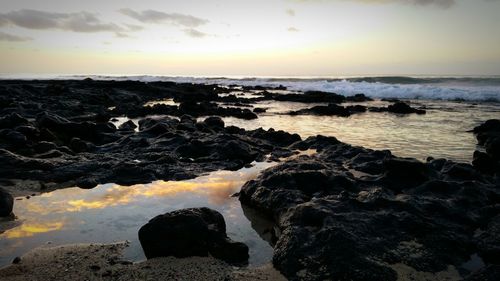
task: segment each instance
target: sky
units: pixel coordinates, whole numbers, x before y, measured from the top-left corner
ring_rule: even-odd
[[[335,76],[358,75],[500,75],[500,0],[255,0],[251,1],[233,0],[79,0],[0,0],[0,74],[9,75],[46,74],[168,75],[177,76]]]

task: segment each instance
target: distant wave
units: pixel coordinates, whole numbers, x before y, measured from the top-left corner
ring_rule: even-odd
[[[422,99],[431,100],[454,100],[477,101],[500,102],[500,76],[484,77],[415,77],[401,76],[365,77],[347,77],[319,78],[309,77],[305,78],[295,77],[260,78],[256,77],[181,77],[144,75],[128,76],[117,76],[95,75],[86,76],[80,75],[51,77],[59,79],[82,79],[88,77],[98,80],[134,80],[147,82],[164,81],[171,81],[181,83],[194,83],[251,86],[270,86],[275,87],[282,85],[293,91],[308,91],[312,90],[336,93],[348,96],[360,93],[375,98]]]

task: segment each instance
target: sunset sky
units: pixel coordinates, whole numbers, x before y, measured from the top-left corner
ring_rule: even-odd
[[[251,1],[229,0],[144,0],[140,1],[122,0],[90,0],[80,1],[58,0],[0,0],[0,74],[143,74],[201,76],[243,75],[250,76],[313,76],[415,74],[430,75],[500,75],[500,0],[257,0]]]

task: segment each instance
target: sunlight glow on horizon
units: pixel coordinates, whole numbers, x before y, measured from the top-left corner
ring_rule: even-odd
[[[246,2],[225,0],[209,1],[135,1],[108,1],[104,3],[91,0],[81,3],[57,0],[41,3],[37,1],[22,0],[0,4],[0,48],[1,74],[134,74],[200,76],[221,76],[236,75],[259,76],[314,76],[372,74],[419,74],[500,75],[500,23],[500,1],[473,1],[457,0],[451,7],[436,5],[419,6],[397,3],[367,3],[357,0],[299,1],[283,0]]]

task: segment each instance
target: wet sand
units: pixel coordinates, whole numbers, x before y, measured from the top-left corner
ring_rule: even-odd
[[[287,280],[270,265],[255,268],[235,267],[211,257],[204,257],[176,258],[172,257],[151,259],[142,262],[134,263],[123,259],[122,252],[128,245],[127,241],[113,244],[80,244],[52,247],[48,245],[37,248],[22,256],[19,262],[6,267],[0,270],[0,279],[7,281],[29,281],[64,280],[80,281],[87,280],[206,280]]]

